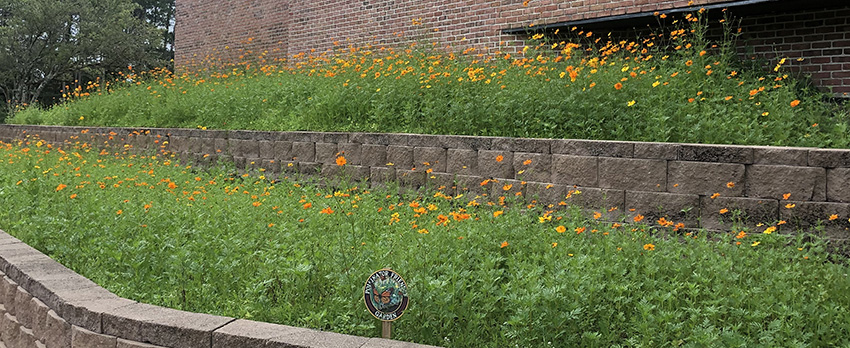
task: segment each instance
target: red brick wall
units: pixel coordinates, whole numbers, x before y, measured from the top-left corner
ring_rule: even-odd
[[[640,0],[580,0],[574,1],[552,0],[326,0],[304,1],[278,0],[237,0],[224,2],[211,0],[177,0],[176,63],[178,67],[187,66],[210,55],[219,59],[241,61],[258,56],[265,50],[270,57],[282,57],[312,50],[321,52],[338,46],[388,45],[415,42],[460,48],[474,47],[482,51],[514,50],[522,45],[523,36],[504,34],[502,30],[635,13],[650,13],[688,6],[688,0],[664,1]],[[812,75],[816,84],[832,89],[839,97],[850,90],[850,5],[835,1],[823,6],[808,5],[808,9],[782,9],[790,5],[809,4],[795,0],[767,2],[756,15],[746,14],[742,23],[746,43],[752,46],[754,56],[771,59],[776,53],[793,59],[792,68]],[[720,4],[728,2],[720,0],[699,0],[693,6]],[[799,57],[805,58],[802,62],[795,61]]]

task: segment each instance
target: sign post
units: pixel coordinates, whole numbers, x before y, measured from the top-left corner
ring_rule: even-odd
[[[391,338],[392,322],[398,319],[407,308],[409,300],[407,292],[407,285],[403,278],[394,271],[390,269],[381,269],[371,274],[364,286],[364,301],[367,308],[374,317],[382,321],[382,337],[387,339]]]

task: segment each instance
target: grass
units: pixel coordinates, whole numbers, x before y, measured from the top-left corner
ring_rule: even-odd
[[[282,177],[275,182],[261,172],[233,176],[227,166],[202,170],[179,163],[166,154],[135,155],[96,150],[84,144],[55,148],[33,138],[17,144],[0,144],[0,205],[0,227],[120,296],[174,308],[377,337],[381,326],[365,309],[361,299],[364,280],[375,270],[389,266],[404,276],[409,285],[410,307],[394,326],[395,339],[452,347],[559,346],[725,346],[758,347],[845,346],[850,344],[850,283],[846,258],[825,252],[827,242],[802,237],[743,230],[720,234],[649,227],[635,221],[604,222],[585,215],[565,198],[563,205],[539,206],[529,197],[501,195],[505,188],[495,185],[489,199],[468,193],[431,190],[401,194],[395,188],[371,189],[360,182],[321,187]]]
[[[392,132],[703,143],[850,148],[848,109],[823,100],[829,96],[810,88],[805,79],[786,72],[794,60],[780,59],[760,64],[740,60],[735,52],[737,34],[728,17],[723,23],[725,35],[716,41],[707,39],[708,17],[702,12],[681,17],[678,26],[635,40],[609,41],[606,36],[575,30],[548,37],[536,34],[519,53],[495,52],[484,54],[472,49],[457,53],[421,43],[399,48],[338,46],[328,52],[304,53],[283,59],[272,59],[263,52],[241,51],[242,63],[224,64],[215,56],[203,57],[179,74],[161,70],[141,73],[130,70],[112,84],[68,86],[65,102],[47,110],[32,108],[14,114],[9,123],[102,126],[180,127],[189,128]]]

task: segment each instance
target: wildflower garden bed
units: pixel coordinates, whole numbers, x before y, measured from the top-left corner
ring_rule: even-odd
[[[390,267],[404,274],[410,287],[411,307],[394,329],[396,339],[452,347],[566,345],[638,345],[685,344],[764,346],[846,344],[850,284],[845,257],[825,252],[826,243],[818,238],[774,233],[770,230],[741,228],[732,233],[650,228],[639,217],[609,223],[575,208],[535,204],[521,196],[461,197],[455,192],[424,190],[400,194],[397,187],[371,188],[365,183],[345,181],[317,187],[282,175],[277,182],[259,172],[237,175],[212,167],[207,170],[184,165],[168,155],[96,149],[86,145],[55,146],[33,139],[2,146],[3,167],[0,224],[5,230],[117,294],[138,301],[192,311],[280,323],[365,336],[377,336],[378,326],[359,301],[363,278],[376,269]]]

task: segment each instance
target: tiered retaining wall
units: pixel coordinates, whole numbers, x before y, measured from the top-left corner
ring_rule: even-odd
[[[154,149],[169,152],[186,161],[205,166],[219,159],[233,160],[240,168],[264,169],[267,176],[294,173],[328,176],[337,175],[341,168],[334,163],[340,154],[346,158],[345,172],[354,179],[365,179],[375,186],[394,180],[406,188],[416,189],[426,186],[472,197],[487,194],[491,197],[520,194],[544,204],[570,203],[603,213],[603,219],[614,221],[642,214],[652,223],[660,218],[684,224],[686,228],[730,229],[732,211],[740,211],[747,227],[786,221],[779,229],[788,232],[820,225],[830,238],[847,239],[850,227],[850,150],[807,148],[548,139],[367,133],[276,132],[169,129],[95,128],[14,125],[0,125],[0,141],[10,141],[36,135],[53,143],[87,142],[99,147],[110,145],[116,151],[126,149],[137,151]],[[724,207],[731,212],[719,214]],[[828,220],[833,213],[840,218]]]
[[[205,314],[187,312],[140,303],[117,296],[61,265],[40,252],[0,230],[0,329],[0,347],[17,348],[152,348],[160,347],[185,348],[327,347],[352,348],[426,348],[430,346],[376,338],[367,338]]]

